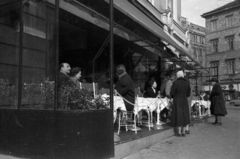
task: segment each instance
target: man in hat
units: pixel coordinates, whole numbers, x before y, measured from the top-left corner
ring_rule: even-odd
[[[211,115],[212,113],[215,117],[215,122],[212,124],[217,125],[222,125],[222,116],[225,116],[227,114],[227,110],[226,110],[224,97],[222,89],[219,83],[218,79],[214,78],[213,78],[209,81],[212,82],[213,87],[210,96],[211,105],[210,107]]]

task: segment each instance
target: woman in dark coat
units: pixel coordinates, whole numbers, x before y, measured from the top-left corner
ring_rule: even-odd
[[[172,114],[172,118],[171,122],[172,126],[177,127],[178,133],[177,135],[180,136],[185,136],[186,132],[186,126],[191,123],[190,122],[189,113],[190,115],[189,109],[187,96],[188,98],[190,95],[190,85],[189,83],[184,77],[183,71],[178,71],[177,74],[177,80],[174,81],[172,85],[170,94],[173,99]]]
[[[152,98],[156,98],[158,96],[158,92],[156,91],[157,85],[156,81],[154,80],[150,80],[152,81],[149,81],[148,85],[150,86],[148,87],[146,92],[145,93],[145,97]]]
[[[212,124],[217,125],[222,125],[222,116],[224,116],[228,113],[227,112],[225,105],[225,102],[223,94],[222,89],[217,79],[216,78],[212,78],[211,81],[213,85],[213,87],[210,96],[211,105],[210,107],[211,115],[212,113],[215,117],[215,122]]]

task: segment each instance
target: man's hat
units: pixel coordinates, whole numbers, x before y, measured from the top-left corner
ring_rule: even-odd
[[[214,78],[211,78],[210,82],[218,82],[218,79],[213,77]]]

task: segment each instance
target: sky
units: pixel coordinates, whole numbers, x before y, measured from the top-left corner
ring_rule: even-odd
[[[231,0],[181,0],[182,4],[182,16],[187,18],[189,22],[205,27],[205,19],[201,17],[202,14],[210,11],[219,7],[224,4],[225,4],[230,1],[233,1]]]

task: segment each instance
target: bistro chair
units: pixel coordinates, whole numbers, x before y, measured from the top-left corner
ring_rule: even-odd
[[[149,129],[150,132],[151,128],[152,124],[153,126],[152,121],[152,114],[149,108],[147,109],[141,109],[138,114],[138,124],[141,125],[147,126]]]
[[[119,108],[117,112],[118,124],[118,136],[121,130],[121,127],[125,127],[126,131],[131,130],[131,131],[135,131],[136,134],[139,129],[136,125],[137,117],[135,110],[136,112],[136,104],[133,111],[127,111],[119,110]]]
[[[125,127],[125,130],[128,131],[128,130],[135,131],[136,134],[138,130],[137,131],[136,120],[136,116],[135,116],[133,111],[124,111],[120,110],[117,114],[118,118],[118,135],[120,134],[121,128],[121,127]]]
[[[139,97],[143,97],[143,93],[141,92],[140,87],[136,87],[138,88],[134,88],[135,95]]]

